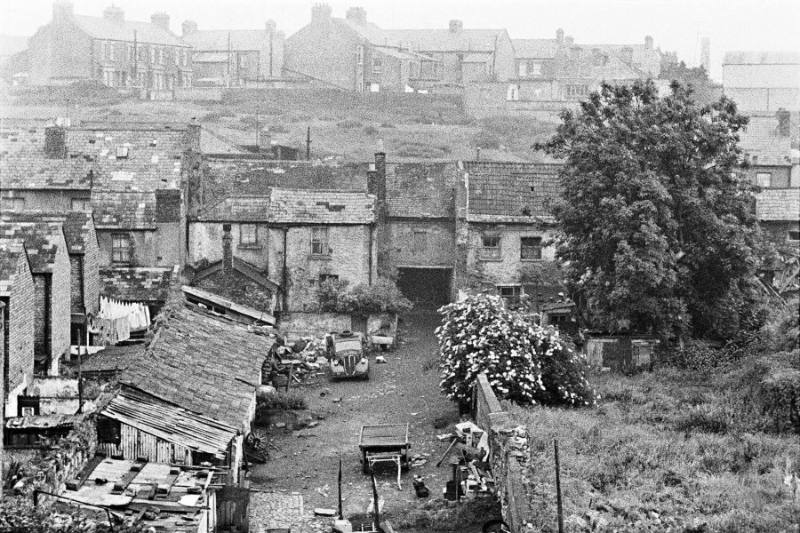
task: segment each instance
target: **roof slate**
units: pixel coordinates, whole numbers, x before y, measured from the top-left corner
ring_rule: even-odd
[[[465,162],[465,169],[468,173],[469,190],[467,216],[469,220],[484,222],[495,221],[523,222],[540,220],[552,221],[550,206],[560,193],[559,165],[528,163],[505,163],[504,162]]]
[[[29,150],[0,155],[0,189],[24,189],[28,190],[45,189],[90,190],[97,172],[94,162],[82,158],[50,159],[45,157],[44,152]]]
[[[101,294],[107,297],[125,301],[152,302],[163,302],[167,300],[173,276],[173,270],[169,268],[149,267],[134,267],[130,268],[113,267],[99,269],[101,285]]]
[[[800,188],[775,189],[764,189],[760,192],[756,194],[756,214],[758,219],[762,221],[795,221],[800,220]]]
[[[25,249],[27,253],[32,273],[52,273],[59,249],[62,248],[67,251],[64,234],[61,223],[55,222],[12,222],[0,221],[0,238],[9,239],[18,239],[24,242]]]
[[[101,17],[74,15],[73,19],[78,26],[93,38],[131,42],[135,40],[141,44],[156,44],[188,47],[189,45],[174,34],[151,22],[130,21],[126,20],[120,23]]]
[[[81,362],[81,368],[83,372],[115,372],[124,370],[144,354],[145,346],[143,343],[137,344],[108,346],[101,350],[93,354],[83,356]]]
[[[454,163],[410,163],[406,164],[387,164],[386,188],[388,215],[392,217],[415,218],[450,218],[454,212],[454,190],[458,177],[458,172]]]
[[[91,206],[93,210],[97,228],[103,229],[107,228],[132,229],[156,229],[156,194],[152,192],[122,192],[94,189],[91,194]]]
[[[140,364],[130,366],[120,379],[162,399],[236,428],[247,429],[254,404],[255,389],[260,383],[261,365],[274,341],[270,339],[248,332],[246,328],[182,307],[171,311],[154,338]]]
[[[268,195],[261,196],[234,196],[225,198],[217,204],[205,206],[203,210],[199,213],[197,219],[201,221],[221,221],[244,222],[267,222],[269,219],[269,213],[270,199]]]
[[[497,40],[507,31],[503,29],[475,29],[465,28],[458,32],[452,32],[448,29],[415,29],[383,30],[384,34],[390,39],[414,50],[425,52],[495,52],[497,45]]]
[[[728,51],[724,56],[722,65],[737,64],[800,64],[800,52],[792,51]]]
[[[8,239],[0,237],[0,295],[6,295],[12,286],[16,278],[18,268],[20,261],[25,260],[25,250],[23,241],[16,239]]]
[[[7,222],[56,222],[62,224],[69,254],[84,254],[88,243],[94,232],[94,224],[92,212],[72,211],[66,213],[31,211],[22,211],[24,212],[2,213],[0,220]]]
[[[765,115],[750,114],[748,124],[740,134],[740,140],[739,145],[743,152],[751,156],[751,162],[755,165],[791,166],[792,135],[784,136],[779,135],[777,117],[773,113]],[[793,133],[796,141],[800,136],[800,129],[795,125]],[[792,122],[797,123],[797,114],[791,117]]]
[[[270,199],[270,222],[282,224],[369,224],[375,221],[375,196],[370,194],[351,192],[293,189],[283,189],[273,188]]]

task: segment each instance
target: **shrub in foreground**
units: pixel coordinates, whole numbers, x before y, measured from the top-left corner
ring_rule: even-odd
[[[500,298],[496,296],[479,295],[442,307],[439,312],[443,315],[443,324],[436,329],[440,353],[441,391],[449,398],[460,403],[468,402],[478,375],[485,372],[496,396],[521,404],[563,404],[575,406],[592,405],[595,401],[595,395],[585,376],[587,362],[559,334],[557,328],[537,326],[523,314],[505,309]]]

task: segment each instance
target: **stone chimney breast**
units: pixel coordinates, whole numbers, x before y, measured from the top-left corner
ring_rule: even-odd
[[[331,8],[328,4],[320,3],[322,4],[317,4],[312,7],[312,15],[311,20],[312,24],[324,24],[329,22],[331,18],[332,12]]]
[[[559,44],[563,43],[564,41],[564,31],[562,28],[558,28],[556,32],[556,39]]]

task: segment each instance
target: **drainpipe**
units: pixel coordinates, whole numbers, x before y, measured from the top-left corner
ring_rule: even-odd
[[[288,299],[287,274],[287,244],[288,226],[283,226],[283,254],[282,277],[282,282],[283,302],[282,309],[283,313],[287,313]]]
[[[369,251],[368,258],[368,265],[369,269],[368,274],[368,284],[371,286],[373,283],[373,248],[374,230],[375,228],[374,223],[369,225],[369,240],[368,247]]]

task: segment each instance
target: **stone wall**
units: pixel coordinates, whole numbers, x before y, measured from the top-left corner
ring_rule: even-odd
[[[478,426],[489,434],[490,462],[495,483],[495,490],[501,504],[503,518],[513,533],[533,533],[531,518],[533,511],[530,506],[528,473],[529,445],[528,430],[523,426],[515,426],[497,399],[485,374],[480,374],[474,390],[473,405],[473,415]]]
[[[337,313],[317,313],[294,312],[281,314],[279,329],[283,334],[306,336],[322,337],[326,333],[335,331],[340,332],[346,330],[351,330],[352,324],[350,315]]]

